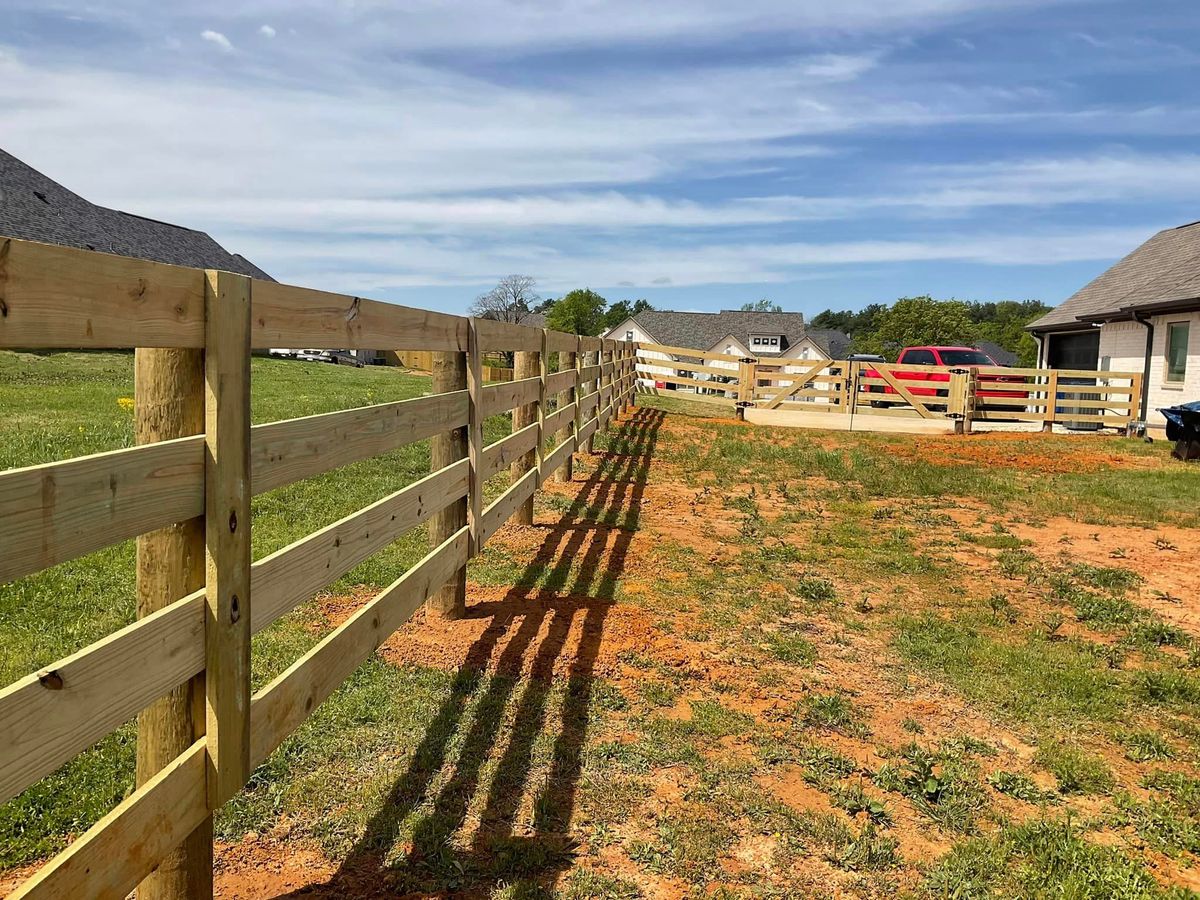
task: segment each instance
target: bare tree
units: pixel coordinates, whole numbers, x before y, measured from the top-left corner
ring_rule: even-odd
[[[542,301],[535,289],[536,281],[532,276],[514,274],[502,278],[496,287],[476,298],[469,308],[470,313],[478,317],[519,324],[530,315],[534,307]]]

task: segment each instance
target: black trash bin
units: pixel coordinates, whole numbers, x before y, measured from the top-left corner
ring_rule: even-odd
[[[1168,440],[1176,441],[1172,456],[1182,460],[1200,459],[1200,400],[1159,410],[1167,420],[1166,433]]]

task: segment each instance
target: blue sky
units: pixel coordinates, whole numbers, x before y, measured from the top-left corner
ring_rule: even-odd
[[[923,293],[977,299],[1062,299],[1158,229],[1200,219],[1200,20],[1194,0],[835,0],[656,0],[317,2],[271,0],[187,5],[146,1],[106,3],[6,0],[0,43],[0,145],[95,202],[204,229],[282,280],[457,312],[506,273],[533,274],[546,296],[587,285],[614,299],[646,297],[662,308],[715,310],[764,296],[807,314]]]

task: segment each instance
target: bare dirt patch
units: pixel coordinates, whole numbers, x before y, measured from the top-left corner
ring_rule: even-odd
[[[1151,610],[1167,621],[1184,629],[1196,637],[1200,635],[1200,530],[1161,525],[1152,529],[1126,525],[1099,525],[1082,523],[1066,518],[1056,518],[1039,527],[1016,523],[1010,527],[1015,536],[1032,541],[1028,549],[1046,562],[1061,565],[1084,563],[1100,567],[1119,567],[1135,572],[1144,581],[1139,590],[1130,592],[1130,599]]]
[[[917,436],[889,447],[889,451],[903,458],[925,460],[942,465],[1009,468],[1041,473],[1082,473],[1114,468],[1156,468],[1159,464],[1155,459],[1132,457],[1113,447],[1111,438],[1105,436],[1063,435],[1032,435],[1021,433],[989,432],[968,436]]]

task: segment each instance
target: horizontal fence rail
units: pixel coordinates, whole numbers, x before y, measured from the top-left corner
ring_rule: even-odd
[[[158,529],[203,517],[209,529],[206,586],[161,599],[158,610],[0,690],[0,803],[20,794],[182,684],[203,674],[208,694],[208,730],[9,895],[13,897],[124,897],[243,784],[257,767],[400,626],[463,568],[540,487],[632,403],[638,378],[634,344],[426,311],[368,299],[0,237],[5,315],[0,318],[0,349],[191,349],[205,351],[209,413],[205,433],[0,473],[0,582],[11,581]],[[460,358],[467,374],[465,389],[252,426],[248,425],[249,349],[272,346],[411,350]],[[246,562],[252,530],[247,498],[458,430],[467,432],[466,456],[256,561]],[[430,552],[258,692],[249,694],[248,639],[407,533],[457,505],[466,504],[466,523],[436,541]],[[494,383],[482,374],[496,355],[511,354],[537,374]],[[483,421],[501,414],[513,418],[513,433],[485,446]],[[484,504],[485,483],[512,466],[515,475],[504,491]]]

